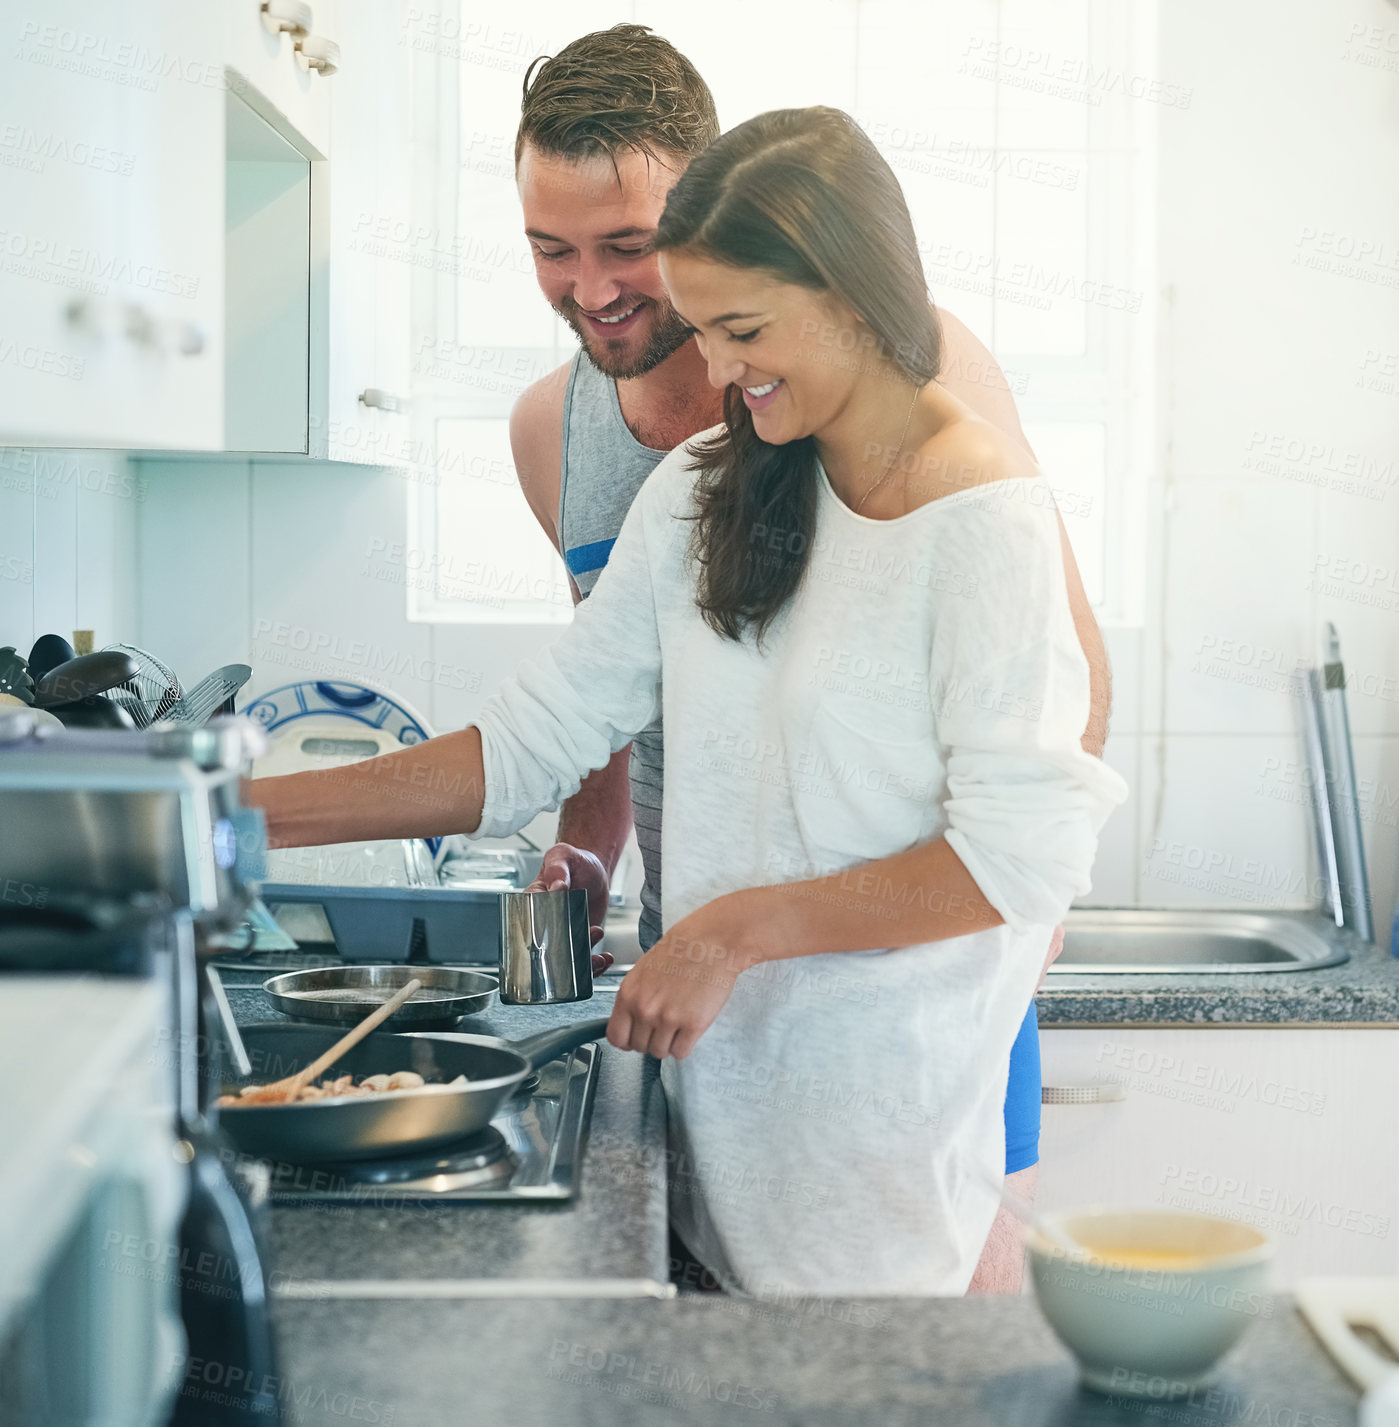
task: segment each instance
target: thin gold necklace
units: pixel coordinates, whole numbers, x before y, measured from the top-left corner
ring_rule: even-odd
[[[898,445],[883,474],[874,484],[870,486],[854,507],[854,513],[859,513],[863,505],[870,495],[890,478],[901,455],[911,421],[912,412],[922,388],[915,386]]]

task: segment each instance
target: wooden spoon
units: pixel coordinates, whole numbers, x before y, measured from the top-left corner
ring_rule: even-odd
[[[319,1057],[295,1074],[261,1088],[242,1098],[244,1104],[292,1103],[306,1084],[324,1071],[342,1055],[380,1025],[424,985],[418,978],[413,978]]]

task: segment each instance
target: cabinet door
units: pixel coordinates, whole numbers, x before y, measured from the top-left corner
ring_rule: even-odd
[[[1106,1027],[1092,1030],[1044,1030],[1041,1041],[1045,1089],[1113,1083],[1125,1092],[1118,1102],[1044,1105],[1038,1202],[1043,1210],[1067,1210],[1095,1204],[1176,1209],[1235,1218],[1269,1233],[1276,1247],[1274,1286],[1283,1289],[1304,1274],[1392,1274],[1399,1270],[1396,1215],[1399,1210],[1399,1141],[1392,1133],[1391,1095],[1399,1063],[1399,1032],[1382,1030],[1161,1030]]]
[[[280,131],[291,130],[305,139],[315,158],[329,158],[331,97],[340,75],[309,68],[298,59],[296,31],[273,31],[263,20],[262,0],[220,0],[223,14],[222,55],[229,74],[228,83],[236,94],[251,88],[255,93],[251,106],[262,112],[270,108],[269,118]],[[295,1],[272,7],[289,16],[300,13],[309,17],[308,34],[337,43],[336,17],[330,0],[306,0],[302,8]],[[380,0],[356,0],[345,8],[376,7]]]
[[[167,0],[138,0],[118,8],[93,0],[61,0],[6,22],[6,43],[0,57],[0,311],[0,444],[218,447],[222,439],[222,101],[213,47],[198,8]]]
[[[339,29],[343,61],[333,98],[332,141],[335,156],[329,167],[328,230],[328,347],[323,418],[312,408],[312,452],[336,460],[375,464],[392,462],[406,434],[409,367],[410,181],[407,120],[410,53],[401,43],[400,5],[342,7]]]

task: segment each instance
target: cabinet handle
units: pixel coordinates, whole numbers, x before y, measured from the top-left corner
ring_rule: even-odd
[[[157,345],[157,334],[156,325],[149,312],[141,304],[129,303],[125,309],[124,332],[128,339],[141,347],[153,347]]]
[[[1122,1101],[1126,1098],[1126,1089],[1121,1084],[1108,1083],[1074,1086],[1043,1086],[1042,1091],[1042,1105],[1094,1104]]]
[[[338,72],[340,53],[338,44],[322,36],[311,34],[306,34],[296,38],[294,42],[298,61],[305,70],[314,70],[326,77]]]
[[[201,354],[205,348],[206,338],[204,330],[195,323],[187,322],[178,327],[177,346],[181,355],[192,356]]]
[[[261,7],[261,19],[263,25],[271,34],[290,33],[294,38],[308,33],[313,17],[312,7],[304,0],[263,0]]]
[[[399,412],[407,409],[408,403],[394,394],[381,389],[368,388],[359,395],[358,401],[367,407],[383,410],[387,412]]]
[[[65,306],[65,317],[69,324],[77,328],[94,332],[99,330],[100,324],[95,304],[88,299],[81,297],[74,297]]]

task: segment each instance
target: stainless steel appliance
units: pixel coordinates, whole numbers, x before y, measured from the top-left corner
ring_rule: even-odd
[[[278,1378],[259,1240],[259,1218],[267,1184],[253,1165],[234,1168],[238,1157],[210,1111],[220,1083],[213,993],[201,971],[211,940],[241,921],[253,897],[264,845],[261,815],[238,802],[238,779],[261,736],[246,720],[228,719],[201,729],[157,728],[145,731],[54,729],[23,708],[0,716],[0,876],[8,885],[35,889],[28,899],[0,899],[0,973],[85,974],[72,991],[75,1006],[93,976],[144,980],[159,989],[165,1015],[153,1054],[173,1080],[173,1110],[164,1130],[186,1170],[173,1279],[178,1286],[185,1354],[172,1422],[205,1426],[278,1422]],[[211,1361],[229,1368],[223,1390],[212,1397],[194,1374]],[[128,924],[125,947],[113,942],[111,931]],[[55,1034],[62,1028],[62,1002],[52,1013]]]

